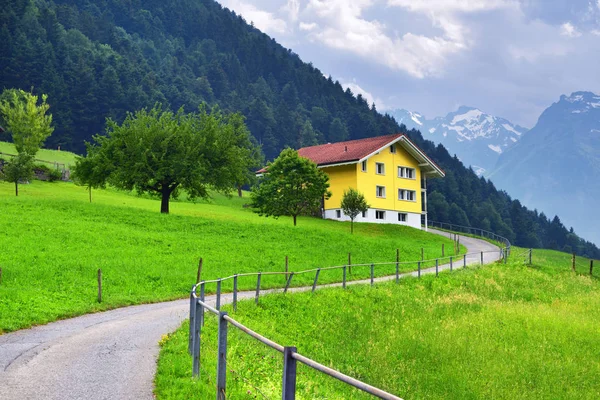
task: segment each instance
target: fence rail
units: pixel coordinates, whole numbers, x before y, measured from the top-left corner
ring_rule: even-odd
[[[66,171],[70,169],[70,164],[65,163],[61,163],[53,161],[49,161],[40,159],[34,159],[34,162],[49,164],[54,166],[56,170],[61,169],[62,171]],[[0,152],[0,156],[4,156],[15,157],[17,156],[15,154]]]
[[[463,268],[467,266],[467,257],[484,264],[484,254],[491,254],[498,255],[498,259],[507,263],[508,247],[494,251],[481,252],[464,254],[460,256],[449,256],[429,260],[385,262],[377,263],[353,264],[325,267],[292,272],[284,271],[261,272],[237,274],[223,278],[200,282],[193,286],[190,295],[190,325],[188,349],[193,359],[192,371],[194,377],[198,377],[200,370],[200,347],[202,327],[204,323],[206,310],[218,317],[217,400],[224,400],[226,396],[227,329],[229,324],[269,347],[283,354],[282,400],[294,400],[296,389],[296,367],[298,362],[376,397],[383,399],[401,400],[401,398],[330,368],[298,353],[296,347],[287,347],[270,340],[230,317],[227,312],[221,311],[221,288],[224,281],[233,280],[233,309],[237,309],[238,285],[238,278],[243,277],[256,277],[256,289],[255,300],[258,304],[261,288],[261,276],[266,275],[281,275],[287,278],[283,293],[287,292],[294,275],[316,273],[312,286],[312,292],[317,288],[320,271],[331,270],[342,270],[342,287],[346,289],[347,279],[346,271],[348,267],[361,267],[370,269],[370,284],[374,283],[375,267],[395,265],[395,275],[391,275],[386,278],[394,278],[398,283],[400,276],[400,265],[417,265],[417,270],[404,274],[416,274],[420,278],[422,265],[435,262],[435,273],[437,277],[441,261],[449,260],[450,271],[462,261]],[[206,284],[216,284],[216,306],[212,307],[205,302]]]
[[[511,245],[510,241],[506,238],[502,236],[498,235],[493,232],[478,228],[458,225],[442,222],[432,221],[428,221],[427,226],[431,228],[437,228],[454,232],[459,232],[471,235],[484,237],[498,242],[503,244],[508,249],[508,253],[510,256],[510,251]]]

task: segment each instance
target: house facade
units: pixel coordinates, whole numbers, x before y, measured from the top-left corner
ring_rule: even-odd
[[[350,220],[341,209],[341,203],[344,191],[354,187],[364,195],[370,207],[367,212],[357,217],[355,221],[361,222],[390,223],[406,225],[421,229],[422,217],[427,227],[427,179],[445,177],[444,172],[431,160],[403,133],[321,145],[303,148],[298,150],[299,155],[315,162],[329,177],[332,196],[324,201],[323,218],[337,220]]]

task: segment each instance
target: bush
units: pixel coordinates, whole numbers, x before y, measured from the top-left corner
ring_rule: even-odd
[[[54,182],[62,179],[62,172],[58,169],[51,168],[46,165],[42,164],[35,164],[34,170],[35,178],[39,180]]]

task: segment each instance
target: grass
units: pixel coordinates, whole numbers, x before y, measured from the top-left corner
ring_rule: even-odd
[[[388,283],[374,286],[352,286],[347,289],[326,289],[312,293],[264,296],[257,308],[251,301],[241,302],[232,317],[280,344],[297,346],[299,352],[338,370],[407,399],[478,399],[482,398],[573,399],[600,399],[600,383],[596,378],[600,372],[600,282],[597,278],[571,272],[569,254],[534,249],[533,266],[527,266],[514,248],[513,257],[507,265],[499,264],[424,277],[402,279],[400,284]],[[201,375],[197,380],[191,378],[191,358],[187,352],[187,323],[174,333],[163,338],[154,390],[158,399],[214,398],[216,362],[216,318],[208,314],[206,324],[202,332]],[[235,398],[273,399],[281,396],[282,356],[230,326],[228,353],[228,397]],[[365,399],[372,398],[299,364],[298,399]]]
[[[66,151],[61,151],[45,149],[40,149],[36,155],[36,160],[45,161],[49,163],[56,163],[63,164],[67,167],[75,164],[76,154]],[[0,153],[17,154],[17,151],[12,143],[4,142],[0,141]]]
[[[95,190],[90,205],[86,189],[70,183],[33,181],[31,185],[21,185],[19,198],[15,197],[11,184],[0,182],[0,230],[2,281],[0,285],[0,333],[15,330],[64,318],[127,305],[186,297],[196,277],[198,258],[204,258],[202,279],[213,279],[243,272],[282,271],[287,254],[291,271],[344,264],[350,251],[354,263],[393,261],[398,247],[403,260],[420,258],[420,248],[424,247],[427,258],[440,256],[442,243],[448,250],[453,245],[449,239],[401,226],[373,224],[355,224],[355,235],[350,235],[350,224],[305,217],[300,218],[295,228],[289,218],[276,219],[260,217],[242,206],[248,201],[244,198],[217,196],[209,203],[172,202],[170,215],[161,215],[159,201],[113,190]],[[103,303],[97,303],[96,275],[100,267],[103,273]],[[342,280],[340,270],[321,273],[320,282],[324,283]],[[283,286],[283,277],[263,276],[262,287]],[[313,276],[299,275],[294,278],[294,285],[312,284]],[[255,288],[255,278],[240,278],[240,289]],[[367,278],[368,268],[355,268],[351,279]],[[389,270],[377,269],[377,275],[391,274],[394,267],[390,265]],[[231,282],[227,282],[222,289],[231,291]]]

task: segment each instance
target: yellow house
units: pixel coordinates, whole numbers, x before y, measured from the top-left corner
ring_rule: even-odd
[[[298,149],[299,155],[315,162],[329,177],[332,196],[324,202],[323,217],[327,219],[342,220],[350,220],[341,209],[341,202],[345,189],[355,188],[364,195],[370,207],[368,211],[357,217],[355,221],[364,222],[391,223],[407,225],[421,229],[423,215],[427,227],[427,203],[426,182],[427,178],[445,177],[444,172],[403,133],[321,145]]]

